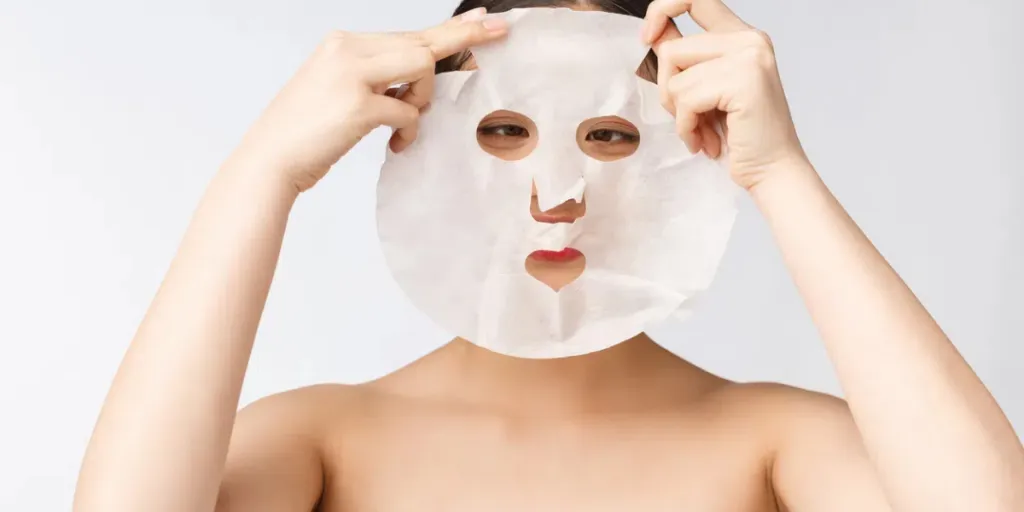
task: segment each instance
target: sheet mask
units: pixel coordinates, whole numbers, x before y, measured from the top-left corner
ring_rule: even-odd
[[[501,41],[472,49],[478,70],[438,74],[431,107],[421,118],[417,140],[398,154],[388,151],[378,182],[378,233],[385,260],[394,278],[414,304],[449,332],[498,353],[527,358],[568,357],[602,350],[637,335],[653,323],[692,311],[693,299],[710,286],[735,221],[737,190],[722,163],[688,151],[674,130],[674,118],[661,106],[657,86],[635,75],[649,49],[639,42],[641,19],[616,14],[555,8],[526,8],[498,14],[510,23],[509,35]],[[538,141],[527,157],[511,162],[493,156],[480,147],[475,134],[481,119],[500,109],[524,114],[536,124]],[[632,155],[609,163],[583,153],[575,136],[582,120],[617,115],[639,128],[639,146]],[[556,292],[526,272],[526,256],[537,250],[557,250],[572,247],[584,253],[586,267],[577,279]],[[585,199],[586,213],[572,224],[537,223],[530,212],[533,183],[542,212],[571,199]]]

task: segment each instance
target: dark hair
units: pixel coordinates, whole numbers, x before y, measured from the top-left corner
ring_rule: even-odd
[[[652,0],[462,0],[453,13],[454,17],[479,7],[485,7],[489,13],[499,13],[518,8],[586,6],[605,12],[627,15],[643,18]],[[461,69],[470,56],[470,52],[464,51],[438,61],[435,67],[435,73],[442,73]],[[641,66],[646,75],[653,80],[657,75],[657,60],[652,50],[645,58]]]

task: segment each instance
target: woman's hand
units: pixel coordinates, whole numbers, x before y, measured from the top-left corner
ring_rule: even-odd
[[[770,469],[775,497],[789,510],[925,510],[929,511],[978,510],[1005,512],[1024,510],[1024,450],[1006,415],[933,318],[836,200],[804,155],[793,126],[768,38],[739,19],[719,0],[655,0],[650,4],[643,36],[659,55],[659,84],[666,107],[675,114],[681,135],[691,150],[703,150],[716,157],[722,146],[710,123],[724,114],[732,179],[748,189],[769,226],[833,364],[846,401],[818,400],[818,407],[786,428]],[[668,21],[686,11],[707,32],[683,38]]]
[[[703,151],[715,159],[721,154],[722,141],[712,126],[723,117],[730,171],[734,180],[748,191],[780,168],[790,168],[806,159],[793,124],[776,65],[772,43],[766,34],[746,24],[719,0],[655,0],[649,5],[642,35],[645,43],[652,45],[658,57],[658,83],[664,107],[675,115],[679,134],[692,152]],[[671,18],[687,12],[707,32],[683,37],[670,22]]]
[[[484,10],[478,9],[424,31],[405,33],[366,34],[335,32],[327,37],[273,101],[247,134],[239,150],[243,160],[292,184],[301,192],[311,187],[347,152],[372,130],[380,126],[389,126],[396,130],[391,141],[392,148],[399,151],[415,138],[418,116],[432,95],[435,62],[459,51],[500,38],[508,30],[503,21],[498,19],[484,21]],[[396,84],[409,84],[399,96],[392,93]]]

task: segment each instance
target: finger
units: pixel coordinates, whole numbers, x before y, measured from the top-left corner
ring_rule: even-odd
[[[360,57],[374,57],[380,54],[406,50],[425,45],[404,33],[384,32],[382,33],[364,33],[344,34],[344,36],[358,44],[349,44],[345,49]]]
[[[361,63],[362,75],[370,85],[386,88],[399,83],[412,82],[433,75],[435,62],[431,51],[425,47],[410,47],[397,51],[392,51],[365,58]]]
[[[641,32],[641,37],[642,43],[650,45],[654,43],[662,34],[672,18],[677,15],[667,14],[664,7],[657,5],[658,1],[653,1],[648,5],[642,25]]]
[[[669,26],[652,46],[658,61],[657,75],[657,82],[661,95],[661,104],[668,110],[672,110],[670,98],[667,93],[667,89],[662,86],[668,83],[669,79],[680,70],[671,64],[668,60],[660,55],[658,49],[661,43],[681,38],[683,37],[674,24],[670,24]]]
[[[683,70],[702,62],[721,57],[727,54],[748,48],[768,44],[766,38],[754,29],[724,33],[702,33],[680,38],[675,38],[659,41],[655,49],[656,54],[665,62],[676,69]]]
[[[417,123],[420,113],[419,109],[401,100],[381,95],[374,95],[367,100],[367,110],[370,114],[372,126],[388,126],[397,130],[411,126]]]
[[[468,12],[441,25],[410,35],[415,39],[419,41],[430,49],[436,61],[475,46],[498,40],[506,35],[508,31],[508,24],[503,18],[493,17],[483,17],[484,11],[480,10]]]
[[[708,157],[714,159],[721,155],[721,138],[715,130],[709,119],[708,114],[702,114],[699,127],[703,143],[703,148]]]
[[[702,132],[700,129],[699,115],[698,117],[698,127],[692,131],[693,140],[695,141],[693,147],[691,151],[693,153],[698,153],[702,151],[705,143]]]
[[[431,72],[422,78],[411,83],[406,90],[396,97],[410,104],[419,109],[428,104],[433,96],[435,80],[435,75]]]
[[[666,109],[673,113],[677,112],[677,102],[684,101],[691,104],[698,103],[703,109],[696,113],[710,113],[724,105],[724,96],[735,83],[735,65],[730,62],[728,56],[698,63],[672,76],[664,86],[659,84],[659,88],[664,88],[668,97]]]
[[[697,25],[707,31],[721,32],[748,29],[749,25],[744,22],[720,0],[654,0],[649,4],[645,17],[642,33],[644,42],[649,44],[656,40],[666,28],[670,19],[683,14],[687,12]]]
[[[661,104],[667,110],[674,112],[674,104],[672,100],[669,88],[670,79],[680,70],[675,69],[667,59],[656,53],[658,61],[658,75],[657,82]]]
[[[415,140],[418,135],[419,126],[418,117],[416,122],[395,130],[389,142],[394,152],[399,152],[403,150]],[[430,105],[428,100],[421,105],[417,105],[410,103],[408,97],[411,93],[397,97],[402,101],[419,108],[419,118],[428,110]]]
[[[409,146],[415,140],[418,135],[418,123],[414,123],[395,131],[389,141],[389,146],[393,152],[397,153],[400,152]]]
[[[421,42],[425,34],[445,28],[468,22],[479,22],[483,20],[487,13],[486,7],[478,7],[465,12],[457,16],[452,17],[437,25],[425,29],[419,30],[394,31],[365,33],[359,35],[363,37],[377,39],[400,39],[400,40]]]
[[[721,108],[728,79],[722,68],[725,62],[721,59],[698,64],[685,71],[674,76],[669,83],[669,88],[673,99],[677,133],[685,140],[690,139],[692,133],[698,130],[702,114],[709,113]]]
[[[698,141],[699,133],[693,128],[698,124],[697,114],[683,102],[677,102],[677,108],[675,113],[676,125],[676,131],[678,135],[683,141],[691,153],[696,153],[698,150]]]
[[[728,138],[728,133],[729,133],[727,121],[727,113],[721,110],[716,110],[715,112],[711,113],[711,117],[716,124],[716,126],[720,128],[722,133],[722,139],[727,142]]]
[[[677,26],[675,24],[671,19],[667,19],[662,28],[657,36],[653,38],[649,44],[653,47],[657,46],[659,43],[683,37]]]

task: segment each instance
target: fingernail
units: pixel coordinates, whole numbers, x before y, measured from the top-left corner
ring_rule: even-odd
[[[461,15],[461,21],[466,22],[476,21],[482,19],[486,13],[486,8],[482,7],[479,7],[466,12]]]
[[[507,26],[507,22],[502,18],[489,18],[483,21],[483,27],[489,30],[493,31],[497,31],[504,30]]]

